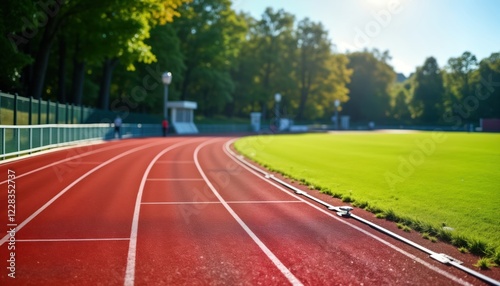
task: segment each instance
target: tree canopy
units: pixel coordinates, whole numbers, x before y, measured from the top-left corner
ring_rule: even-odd
[[[398,82],[389,51],[370,50],[342,53],[336,52],[330,34],[321,23],[308,18],[300,19],[283,9],[277,10],[268,7],[258,18],[234,10],[231,0],[149,0],[51,1],[5,0],[0,5],[1,54],[0,88],[3,92],[16,93],[22,96],[55,100],[64,103],[84,104],[120,112],[138,111],[162,115],[163,87],[160,75],[167,70],[173,73],[173,81],[169,88],[171,99],[198,101],[199,113],[207,117],[248,117],[249,112],[260,111],[266,119],[272,119],[275,105],[274,94],[282,94],[281,112],[284,116],[300,121],[328,121],[335,111],[334,100],[341,100],[341,114],[350,116],[352,121],[363,123],[373,121],[392,124],[455,124],[476,121],[481,118],[500,117],[500,52],[492,53],[490,57],[481,60],[469,52],[450,58],[442,68],[431,56],[404,82]]]

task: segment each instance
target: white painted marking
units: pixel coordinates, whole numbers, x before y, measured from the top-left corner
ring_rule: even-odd
[[[218,201],[216,202],[142,202],[142,205],[194,205],[215,204],[222,204]]]
[[[78,238],[74,239],[16,239],[16,242],[85,242],[104,241],[128,241],[131,239],[129,238]]]
[[[340,219],[330,212],[307,200],[292,193],[286,189],[282,186],[274,182],[268,180],[263,177],[256,171],[247,166],[232,156],[237,156],[229,148],[230,144],[236,140],[234,139],[227,142],[223,148],[223,149],[227,156],[241,166],[246,169],[260,179],[274,186],[278,189],[287,194],[293,197],[302,201],[317,210],[342,223],[357,230],[391,248],[400,253],[421,264],[429,269],[438,273],[461,285],[467,286],[472,285],[467,282],[452,274],[432,265],[410,253],[407,252],[393,244],[355,225],[354,225],[343,219]]]
[[[201,178],[150,178],[152,179],[147,179],[147,181],[203,181],[203,179]]]
[[[194,205],[201,204],[199,205],[206,204],[221,204],[220,200],[215,202],[142,202],[143,205]],[[278,204],[299,203],[304,204],[302,203],[304,202],[296,200],[298,201],[225,201],[229,204]]]
[[[63,163],[70,161],[74,159],[79,159],[83,157],[102,152],[109,150],[115,149],[117,146],[113,145],[113,146],[106,147],[96,150],[91,151],[74,156],[58,161],[52,163],[28,172],[23,172],[25,173],[16,176],[16,179],[27,176],[29,175],[37,172],[54,166]],[[1,182],[0,181],[0,185],[5,183],[9,180],[6,180]],[[69,149],[73,148],[77,149],[73,146],[68,148],[63,148],[65,149]],[[79,162],[75,162],[76,164],[81,163]],[[124,146],[132,145],[128,144]],[[120,147],[121,147],[125,145],[121,145]]]
[[[283,204],[296,203],[300,203],[302,204],[304,202],[297,200],[293,200],[295,201],[227,201],[227,203],[232,204]]]
[[[151,146],[163,144],[165,143],[151,143],[146,145],[140,146],[120,154],[110,159],[95,167],[74,181],[36,211],[16,227],[17,233],[21,229],[28,223],[46,209],[59,198],[63,195],[69,190],[84,179],[86,178],[103,167],[121,158],[138,151],[144,149],[150,148]],[[4,244],[9,238],[9,233],[0,240],[0,246]]]
[[[212,139],[201,144],[196,148],[193,156],[197,168],[207,184],[214,194],[220,201],[226,209],[237,222],[275,265],[289,281],[293,285],[303,285],[290,271],[279,259],[257,236],[243,221],[234,211],[218,192],[212,184],[202,169],[198,159],[198,154],[201,149],[207,145],[212,143],[219,139]]]
[[[175,144],[163,150],[155,156],[146,169],[142,178],[136,200],[133,217],[131,231],[128,253],[127,260],[127,265],[126,269],[124,285],[126,286],[130,286],[134,285],[135,275],[136,255],[137,241],[137,237],[140,211],[141,203],[145,185],[147,180],[147,176],[158,159],[166,153],[178,147],[189,144],[196,139],[192,139],[188,141],[183,141]]]
[[[155,164],[194,164],[194,161],[175,161],[171,160],[173,161],[164,160],[160,160]]]

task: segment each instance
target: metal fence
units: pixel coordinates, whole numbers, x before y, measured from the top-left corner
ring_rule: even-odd
[[[114,127],[110,124],[46,124],[44,125],[25,126],[23,125],[0,125],[0,159],[8,158],[30,153],[36,152],[41,150],[95,140],[108,140],[118,137],[125,138],[155,136],[160,136],[162,132],[160,124],[123,124],[120,131],[121,134],[115,134]]]
[[[82,106],[78,106],[70,104],[63,104],[56,102],[46,101],[39,99],[28,98],[15,95],[6,94],[0,92],[0,125],[26,125],[49,124],[73,124],[96,123],[105,123],[112,122],[116,116],[115,112],[108,110],[104,110]],[[152,124],[161,122],[161,116],[157,116],[149,114],[130,112],[125,114],[121,113],[122,119],[126,122],[135,123]]]

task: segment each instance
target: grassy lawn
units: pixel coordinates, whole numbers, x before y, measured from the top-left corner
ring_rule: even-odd
[[[362,133],[262,136],[247,137],[237,141],[235,147],[246,156],[272,169],[328,192],[348,200],[352,199],[358,204],[367,202],[371,210],[394,214],[398,217],[432,226],[436,230],[446,226],[452,228],[451,235],[456,238],[467,238],[470,247],[470,241],[482,241],[500,250],[500,134],[422,132],[406,134]]]

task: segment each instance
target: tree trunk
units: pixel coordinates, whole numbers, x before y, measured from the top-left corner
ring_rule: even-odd
[[[181,101],[185,101],[186,100],[188,96],[188,92],[187,90],[190,83],[190,80],[192,69],[191,67],[188,67],[186,70],[184,78],[182,84],[182,86],[180,98]]]
[[[50,50],[60,23],[55,21],[57,20],[53,17],[49,17],[49,18],[45,27],[43,33],[38,49],[33,67],[33,75],[32,79],[30,83],[28,95],[33,97],[34,99],[38,99],[41,97],[45,81],[46,74],[50,52]]]
[[[75,51],[73,57],[73,65],[72,88],[72,97],[71,102],[77,105],[82,105],[83,86],[85,75],[85,62],[80,60],[79,56],[81,49],[80,40],[78,34],[77,36],[75,46]]]
[[[297,119],[300,120],[303,118],[303,114],[305,109],[305,104],[306,104],[309,91],[309,86],[307,78],[308,71],[307,62],[307,57],[305,52],[303,49],[302,54],[302,62],[301,75],[300,82],[301,86],[300,91],[301,89],[300,99],[297,114]]]
[[[85,63],[81,61],[79,61],[75,59],[74,63],[73,78],[73,83],[72,90],[73,100],[72,102],[76,105],[82,105],[83,93],[83,85],[85,77]]]
[[[59,40],[59,60],[58,81],[58,87],[57,98],[59,103],[66,103],[66,84],[65,86],[66,78],[66,50],[67,52],[65,37],[61,36]]]
[[[29,87],[33,77],[33,65],[29,65],[25,66],[22,71],[20,80],[22,84],[21,90],[21,94],[24,96],[29,96]],[[24,53],[27,54],[31,54],[31,46],[29,42],[23,49]]]
[[[112,73],[118,62],[118,61],[117,57],[113,59],[106,59],[103,64],[103,74],[101,80],[99,95],[99,108],[106,110],[110,109],[109,108],[110,94],[110,89],[112,78]]]

